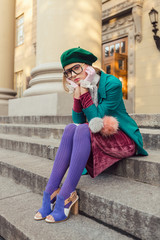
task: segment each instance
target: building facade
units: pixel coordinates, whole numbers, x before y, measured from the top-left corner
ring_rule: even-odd
[[[76,6],[74,0],[67,1],[37,0],[12,0],[12,5],[9,0],[1,0],[1,18],[1,23],[0,48],[2,52],[0,59],[0,115],[62,115],[71,114],[72,101],[72,97],[64,93],[62,85],[62,70],[59,57],[63,51],[69,48],[80,46],[94,53],[98,58],[96,65],[101,68],[109,74],[113,74],[122,81],[124,102],[129,113],[159,113],[160,109],[160,67],[159,63],[160,53],[153,38],[152,25],[149,18],[149,12],[153,8],[160,12],[160,0],[155,0],[151,1],[147,0],[84,0],[76,1]]]

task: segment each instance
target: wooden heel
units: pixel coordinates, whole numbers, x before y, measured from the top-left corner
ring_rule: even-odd
[[[79,211],[78,206],[78,200],[77,200],[74,205],[73,205],[71,210],[73,215],[78,215]]]

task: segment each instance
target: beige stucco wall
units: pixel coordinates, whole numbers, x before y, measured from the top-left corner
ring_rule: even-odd
[[[13,76],[14,58],[14,13],[15,5],[14,0],[13,1],[7,0],[1,0],[0,3],[0,88],[8,88],[12,89],[13,87]]]
[[[26,81],[26,77],[29,77],[32,68],[35,67],[35,49],[33,44],[35,43],[36,35],[36,26],[35,28],[36,16],[35,14],[36,10],[36,1],[30,0],[20,1],[22,0],[16,0],[16,9],[15,18],[19,17],[22,14],[24,14],[24,42],[22,45],[15,47],[15,55],[14,59],[15,61],[14,72],[24,71],[23,72],[23,77],[24,89],[25,91]]]
[[[136,113],[160,113],[160,53],[157,48],[153,38],[152,27],[148,14],[153,7],[160,13],[160,0],[144,0],[143,10],[142,23],[142,36],[143,38],[141,43],[136,43],[136,57],[135,61],[136,65],[136,75],[135,98],[135,109]],[[160,29],[160,16],[159,21],[158,28]],[[160,31],[159,30],[158,35],[160,35]]]

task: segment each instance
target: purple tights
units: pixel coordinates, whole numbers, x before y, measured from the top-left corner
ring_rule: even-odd
[[[51,194],[58,188],[65,173],[69,166],[69,170],[66,178],[63,184],[59,194],[65,198],[63,199],[67,199],[70,195],[70,193],[74,191],[78,183],[82,173],[85,167],[90,154],[91,147],[90,132],[87,124],[82,124],[77,126],[74,124],[70,124],[66,126],[66,127],[63,134],[60,145],[55,158],[53,168],[48,182],[45,191]]]

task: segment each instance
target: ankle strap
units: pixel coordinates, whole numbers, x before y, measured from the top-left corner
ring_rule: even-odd
[[[71,193],[69,198],[65,200],[64,206],[65,205],[66,205],[70,202],[74,202],[77,198],[77,192],[75,191]]]
[[[50,197],[51,200],[59,193],[60,189],[59,187],[58,189],[54,191]]]

